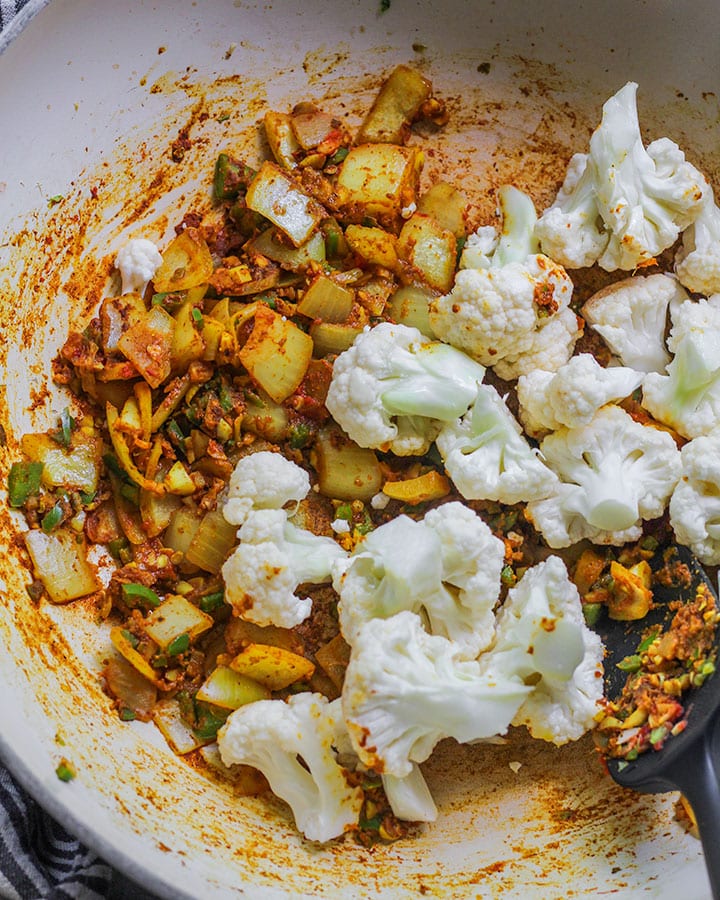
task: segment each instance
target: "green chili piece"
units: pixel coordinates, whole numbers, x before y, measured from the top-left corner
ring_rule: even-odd
[[[176,656],[188,650],[190,643],[190,638],[187,632],[179,635],[170,642],[166,649],[168,656]]]
[[[156,592],[150,588],[142,584],[134,583],[123,583],[121,588],[123,597],[126,601],[141,601],[143,605],[153,608],[158,607],[161,602],[160,598]],[[136,605],[132,602],[127,605]]]
[[[340,147],[333,155],[329,160],[330,163],[336,165],[342,162],[347,156],[349,152],[349,148],[345,147]]]
[[[64,758],[60,760],[60,761],[55,771],[58,779],[64,782],[68,782],[72,780],[76,777],[76,771],[74,765]]]
[[[234,159],[228,153],[220,153],[216,161],[213,179],[213,199],[218,202],[236,199],[240,193],[249,183],[256,173],[252,168]]]
[[[661,725],[651,730],[649,741],[651,745],[654,745],[666,738],[668,733],[667,727],[665,725]]]
[[[292,449],[301,449],[306,446],[312,433],[310,428],[305,423],[299,423],[291,426],[288,443]]]
[[[353,516],[352,509],[350,504],[342,504],[337,507],[335,512],[336,518],[341,519],[348,521],[351,521]]]
[[[56,503],[45,515],[41,521],[41,530],[47,534],[51,532],[62,523],[64,516],[63,506],[59,503]]]
[[[513,586],[516,582],[516,577],[513,568],[509,565],[505,565],[501,572],[501,581],[503,585],[509,586]]]
[[[39,460],[29,462],[14,462],[9,472],[8,483],[8,497],[10,506],[15,508],[22,507],[31,496],[35,496],[39,492],[43,465]]]
[[[132,721],[136,719],[136,714],[133,710],[128,707],[122,707],[119,711],[119,716],[122,721]]]
[[[655,640],[658,635],[658,631],[654,631],[641,641],[637,648],[637,653],[641,654],[649,649],[649,648]]]
[[[617,667],[623,671],[633,673],[640,670],[642,663],[640,656],[638,654],[625,657],[624,659],[617,663]]]
[[[193,731],[199,740],[215,739],[218,729],[225,723],[229,711],[223,715],[221,711],[216,711],[205,704],[197,701],[195,705],[196,724]]]
[[[582,609],[586,624],[590,627],[594,626],[598,621],[600,617],[602,608],[602,604],[598,603],[583,603]]]
[[[206,595],[200,598],[198,604],[199,608],[204,612],[210,612],[221,607],[224,603],[224,592],[220,591]]]
[[[138,638],[134,635],[127,629],[122,629],[121,632],[123,636],[130,644],[134,649],[137,649],[139,642]]]
[[[203,324],[203,317],[202,313],[198,308],[194,307],[191,313],[193,320],[196,325],[201,328]]]

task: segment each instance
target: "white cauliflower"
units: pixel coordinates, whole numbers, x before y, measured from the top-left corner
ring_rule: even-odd
[[[357,635],[346,674],[342,695],[343,713],[355,751],[365,765],[385,774],[403,778],[412,772],[412,763],[427,760],[438,741],[451,736],[462,743],[503,734],[520,706],[532,689],[517,678],[509,678],[481,672],[477,661],[459,659],[456,646],[445,638],[426,633],[417,614],[404,610],[387,619],[371,619],[364,624]]]
[[[142,238],[133,238],[118,251],[114,265],[120,272],[122,284],[121,290],[122,294],[133,293],[143,294],[148,284],[155,275],[162,262],[162,257],[156,245],[148,239]]]
[[[671,497],[669,507],[670,521],[678,542],[689,547],[695,556],[706,565],[720,565],[720,430],[716,430],[707,435],[695,438],[681,449],[682,476]]]
[[[720,293],[720,209],[715,202],[712,191],[709,191],[698,216],[682,235],[682,244],[675,257],[675,272],[680,282],[691,291],[705,295]]]
[[[340,700],[330,702],[322,695],[315,693],[299,693],[286,700],[260,700],[233,711],[218,733],[218,743],[222,760],[226,765],[241,764],[252,766],[264,773],[274,793],[290,805],[298,828],[310,840],[323,842],[339,836],[357,825],[364,798],[361,787],[349,785],[345,770],[337,761],[335,749],[338,731],[344,729]]]
[[[680,475],[680,454],[670,433],[637,422],[620,407],[609,405],[600,409],[589,424],[572,429],[562,428],[547,436],[539,447],[548,465],[561,479],[555,490],[548,498],[528,503],[527,512],[551,548],[565,547],[586,538],[596,543],[618,545],[640,538],[642,521],[661,516]]]
[[[573,285],[564,269],[546,256],[537,252],[537,243],[532,236],[536,217],[531,199],[515,188],[505,185],[500,191],[500,204],[503,214],[502,232],[493,244],[486,228],[480,230],[462,257],[464,266],[471,262],[475,267],[459,269],[451,292],[431,300],[429,310],[431,328],[439,338],[463,350],[486,366],[494,366],[501,378],[513,378],[526,367],[536,365],[538,356],[561,365],[567,360],[580,333],[576,318],[567,308],[572,294]],[[551,341],[543,341],[541,335],[552,323],[555,330]]]
[[[659,273],[647,276],[633,276],[614,283],[595,293],[583,306],[582,313],[586,321],[604,340],[611,350],[626,366],[642,372],[664,372],[671,358],[666,348],[665,339],[668,312],[688,299],[688,295],[676,279],[669,275]]]
[[[576,356],[554,373],[539,369],[518,378],[517,389],[520,418],[527,433],[534,437],[540,437],[563,426],[572,427],[588,424],[600,408],[608,403],[630,396],[642,382],[644,374],[630,368],[618,366],[606,368],[600,365],[592,354],[584,353]]]
[[[319,584],[331,581],[332,566],[346,553],[332,538],[314,534],[291,523],[283,509],[264,509],[249,512],[239,531],[240,543],[221,567],[226,589],[225,595],[235,614],[258,625],[273,625],[290,628],[302,622],[310,614],[312,603],[310,597],[300,598],[294,593],[301,584]]]
[[[340,561],[333,571],[333,584],[340,597],[338,609],[340,626],[345,639],[353,646],[364,623],[373,617],[387,618],[403,610],[424,613],[432,633],[441,635],[455,642],[459,655],[472,659],[492,641],[494,630],[493,609],[500,593],[500,578],[504,557],[504,544],[472,510],[458,502],[450,502],[428,512],[423,521],[417,522],[404,515],[398,516],[369,533],[346,561]]]
[[[548,496],[554,489],[557,478],[523,436],[521,428],[494,387],[482,384],[471,408],[462,419],[444,426],[437,438],[436,445],[443,459],[446,470],[459,492],[467,499],[489,499],[511,504]]]
[[[570,158],[564,181],[553,203],[540,217],[535,228],[535,233],[544,252],[568,268],[582,268],[592,266],[604,251],[609,240],[601,218],[596,199],[596,175],[594,163],[589,160],[588,154],[576,153]]]
[[[411,772],[404,777],[399,778],[390,774],[382,774],[382,783],[387,799],[394,814],[398,819],[416,822],[431,822],[436,820],[438,815],[437,808],[419,766],[412,762]]]
[[[603,693],[603,647],[600,637],[586,626],[577,589],[568,577],[565,565],[557,556],[551,556],[543,562],[527,570],[515,587],[511,589],[498,615],[496,638],[493,648],[481,656],[479,662],[482,671],[507,678],[517,677],[535,686],[513,718],[513,725],[525,725],[533,736],[560,745],[577,739],[592,727]]]
[[[298,502],[306,497],[310,489],[310,480],[306,471],[279,453],[268,451],[261,451],[241,458],[236,465],[229,480],[226,499],[223,508],[223,515],[230,524],[242,525],[251,509],[280,509],[291,501]]]
[[[521,353],[510,352],[493,367],[496,374],[504,380],[511,381],[538,368],[555,371],[571,358],[575,345],[583,330],[583,323],[570,307],[563,307],[550,317],[548,321],[536,334],[530,349]]]
[[[674,355],[667,367],[667,374],[649,373],[644,380],[642,405],[658,420],[670,426],[687,439],[707,434],[720,424],[720,293],[708,299],[687,300],[674,310],[668,346]]]
[[[485,373],[484,368],[457,349],[437,341],[429,341],[415,328],[383,322],[359,335],[350,348],[339,355],[333,365],[333,373],[325,404],[335,420],[356,443],[363,447],[389,449],[398,455],[421,455],[428,450],[443,423],[463,414],[472,401]]]
[[[573,157],[570,172],[554,203],[543,214],[537,224],[536,233],[543,251],[563,265],[570,267],[588,266],[596,262],[607,271],[634,269],[650,261],[674,243],[681,231],[690,225],[698,215],[709,186],[700,172],[688,162],[676,144],[667,138],[661,138],[644,147],[639,125],[636,100],[637,84],[629,82],[604,104],[601,122],[591,137],[588,154]]]

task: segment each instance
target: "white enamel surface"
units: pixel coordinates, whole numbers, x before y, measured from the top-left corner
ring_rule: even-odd
[[[22,432],[41,426],[54,407],[44,394],[50,360],[62,342],[72,315],[86,315],[100,295],[114,254],[127,236],[163,237],[191,201],[207,205],[206,186],[216,150],[232,144],[251,156],[257,148],[240,133],[260,119],[265,109],[330,94],[327,109],[345,108],[354,124],[384,72],[397,62],[416,62],[425,69],[464,127],[435,139],[456,160],[461,182],[472,171],[471,191],[477,214],[489,212],[494,201],[486,188],[513,176],[547,201],[569,153],[582,147],[603,100],[630,78],[639,81],[641,120],[652,137],[668,134],[717,181],[718,98],[720,89],[719,31],[715,3],[416,2],[395,0],[382,16],[376,1],[246,3],[241,0],[160,0],[156,2],[52,0],[0,57],[0,325],[4,336],[1,414],[9,445],[0,458],[2,483]],[[150,726],[120,724],[94,679],[104,653],[89,610],[31,607],[22,588],[27,579],[11,546],[11,523],[0,532],[6,564],[0,571],[0,745],[3,757],[37,799],[112,862],[164,897],[406,897],[417,896],[530,898],[612,896],[698,899],[710,896],[699,847],[672,819],[674,797],[651,798],[620,792],[602,776],[589,741],[557,752],[522,740],[503,747],[448,748],[425,768],[441,815],[413,841],[369,852],[353,844],[323,850],[300,841],[281,803],[235,798],[224,784],[212,783],[174,758]],[[199,101],[211,115],[192,126],[191,137],[201,139],[183,166],[169,162],[168,147]],[[135,214],[134,205],[159,167],[167,169],[165,197]],[[65,785],[53,773],[62,754],[77,764],[78,779]],[[532,135],[532,148],[521,165],[513,152]],[[68,280],[74,265],[88,291]],[[242,87],[216,80],[243,74]],[[57,194],[67,199],[49,210],[47,200]],[[88,202],[90,186],[99,188],[95,206]]]

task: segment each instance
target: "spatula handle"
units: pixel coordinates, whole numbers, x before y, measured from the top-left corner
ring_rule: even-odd
[[[716,716],[713,724],[696,743],[691,754],[684,761],[683,771],[676,775],[675,782],[690,804],[696,817],[703,848],[706,866],[712,890],[714,900],[720,900],[720,716]]]

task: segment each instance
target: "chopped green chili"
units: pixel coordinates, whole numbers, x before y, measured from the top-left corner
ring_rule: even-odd
[[[45,514],[41,521],[41,529],[47,534],[51,532],[61,524],[64,518],[64,508],[62,504],[58,502]]]
[[[37,461],[13,463],[9,473],[8,482],[8,494],[10,506],[16,508],[23,506],[30,497],[38,494],[40,488],[43,463]]]
[[[187,632],[179,635],[170,642],[166,649],[168,656],[176,656],[188,650],[190,645],[190,638]]]
[[[148,607],[155,608],[160,605],[161,599],[155,591],[145,585],[136,583],[123,583],[121,588],[124,600],[131,602],[127,605],[133,606],[139,601],[143,605]]]
[[[55,772],[58,779],[64,782],[68,782],[72,780],[76,777],[76,772],[75,768],[71,762],[64,758],[60,760]]]
[[[624,659],[617,663],[617,667],[623,671],[633,673],[639,671],[642,665],[641,657],[636,654],[624,658]]]
[[[200,598],[198,604],[199,608],[204,612],[210,612],[223,606],[224,602],[224,592],[220,591],[206,595]]]

